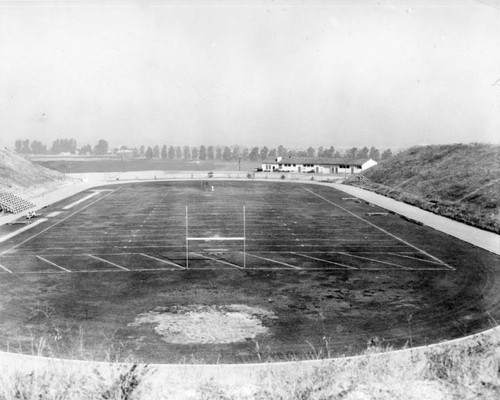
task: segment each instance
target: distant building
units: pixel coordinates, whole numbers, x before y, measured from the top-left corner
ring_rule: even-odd
[[[284,158],[279,157],[275,159],[263,161],[261,169],[265,172],[285,172],[308,173],[331,174],[355,174],[365,170],[377,164],[377,162],[371,159],[359,159],[337,158],[317,158],[295,157]]]
[[[115,154],[122,159],[131,159],[133,156],[133,150],[128,148],[122,148],[118,150],[117,150]]]

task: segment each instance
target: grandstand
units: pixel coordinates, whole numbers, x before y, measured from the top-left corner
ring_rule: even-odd
[[[34,204],[22,198],[11,193],[5,192],[0,192],[0,210],[11,213],[19,213],[35,206]]]

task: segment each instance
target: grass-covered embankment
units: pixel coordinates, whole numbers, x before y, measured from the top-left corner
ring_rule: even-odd
[[[28,199],[38,196],[45,193],[49,193],[62,186],[76,182],[73,179],[66,177],[63,173],[46,168],[44,166],[38,165],[23,157],[7,149],[0,149],[0,192],[9,192]]]
[[[364,188],[443,216],[489,231],[500,233],[500,146],[485,144],[452,144],[414,147],[402,152],[370,169],[362,173],[363,178],[351,177],[346,183]]]

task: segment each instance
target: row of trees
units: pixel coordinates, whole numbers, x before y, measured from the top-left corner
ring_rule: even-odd
[[[133,149],[133,157],[144,157],[148,159],[174,159],[197,160],[213,160],[232,161],[236,160],[251,161],[257,161],[276,158],[277,157],[301,157],[340,158],[345,157],[355,159],[364,159],[371,158],[378,161],[392,157],[392,153],[391,149],[386,149],[382,153],[375,147],[368,148],[366,147],[359,149],[355,147],[344,150],[337,150],[332,146],[327,149],[321,147],[317,149],[310,147],[306,150],[288,150],[282,145],[270,149],[266,146],[262,147],[244,148],[237,146],[230,147],[208,146],[201,145],[200,147],[178,146],[176,147],[163,145],[160,150],[160,146],[157,145],[153,147],[149,146],[148,147],[142,146],[138,149]]]
[[[104,155],[108,153],[109,149],[109,145],[107,141],[103,140],[99,140],[97,144],[93,147],[89,144],[77,149],[77,143],[75,139],[58,139],[53,142],[50,149],[44,144],[39,141],[30,141],[29,139],[15,140],[15,151],[22,154],[59,154],[63,153],[76,154],[83,154]]]
[[[52,147],[48,151],[47,146],[38,141],[31,142],[27,139],[15,141],[16,152],[27,154],[55,154],[66,153],[88,155],[104,155],[110,153],[121,156],[125,154],[137,158],[155,159],[190,160],[250,161],[254,162],[279,157],[303,157],[338,158],[345,157],[353,159],[365,159],[369,158],[379,161],[392,157],[392,151],[387,149],[381,153],[378,149],[372,146],[371,148],[366,147],[360,148],[354,147],[347,149],[337,149],[333,146],[326,148],[321,146],[317,149],[310,147],[305,150],[289,150],[282,145],[272,149],[266,146],[249,148],[237,146],[208,146],[202,145],[198,147],[184,146],[141,146],[137,148],[131,148],[124,146],[110,150],[108,143],[104,140],[99,140],[95,147],[88,144],[78,148],[75,139],[58,139],[52,143]]]

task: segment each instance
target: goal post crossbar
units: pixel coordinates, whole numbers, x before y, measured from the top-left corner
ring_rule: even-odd
[[[186,240],[191,241],[239,241],[246,240],[246,238],[244,237],[187,237]]]
[[[186,205],[185,227],[186,239],[186,268],[189,269],[189,241],[202,241],[206,242],[211,241],[243,241],[243,268],[246,268],[246,209],[243,205],[243,236],[227,237],[212,236],[208,237],[189,237],[189,227],[188,206]]]

